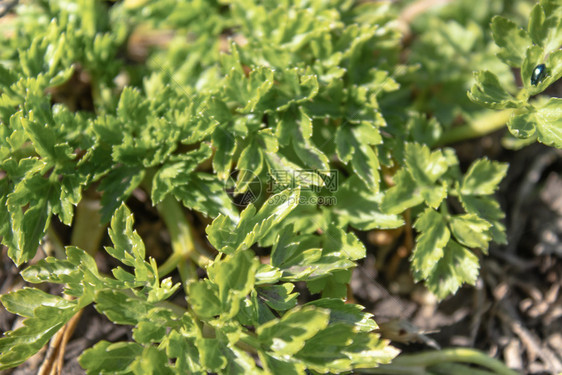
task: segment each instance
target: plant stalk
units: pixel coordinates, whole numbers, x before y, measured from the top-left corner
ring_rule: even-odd
[[[164,200],[157,205],[157,209],[162,217],[171,237],[171,242],[173,253],[158,270],[159,276],[164,276],[177,267],[181,277],[183,287],[186,288],[188,283],[194,276],[186,264],[195,248],[189,225],[179,204],[172,196],[168,195]]]
[[[95,199],[91,199],[87,197],[83,197],[81,201],[77,204],[71,237],[71,244],[84,250],[90,255],[94,256],[98,250],[102,239],[106,231],[106,226],[101,224],[101,206],[99,200]]]
[[[408,354],[399,356],[393,360],[391,364],[381,366],[377,368],[361,371],[373,374],[428,374],[429,372],[423,369],[448,363],[453,362],[467,363],[479,365],[493,371],[493,374],[502,375],[517,375],[517,373],[498,360],[494,359],[483,353],[473,349],[467,348],[451,348],[442,350],[415,354]]]
[[[65,256],[65,247],[62,241],[51,224],[47,227],[47,234],[49,241],[45,245],[45,251],[47,256],[54,256],[62,260]],[[49,242],[52,246],[51,250],[46,246]]]
[[[490,112],[476,118],[471,122],[461,126],[455,127],[445,132],[437,144],[437,146],[444,146],[463,141],[483,136],[494,132],[503,128],[508,121],[513,111],[510,108],[505,110]]]
[[[257,352],[260,348],[261,347],[259,339],[253,334],[252,333],[247,331],[243,331],[237,344],[242,349],[251,353],[257,354]]]
[[[433,373],[443,375],[443,374],[450,375],[448,374],[463,375],[495,375],[496,373],[484,370],[477,369],[472,367],[465,365],[454,363],[444,363],[430,367],[430,371]]]

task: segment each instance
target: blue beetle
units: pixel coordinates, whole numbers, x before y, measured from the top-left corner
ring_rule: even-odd
[[[545,78],[546,74],[546,68],[545,64],[538,64],[533,71],[531,78],[531,83],[534,87],[535,86],[539,83]]]

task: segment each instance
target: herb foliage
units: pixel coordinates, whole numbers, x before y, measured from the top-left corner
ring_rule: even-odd
[[[493,41],[484,30],[493,13],[518,13],[500,1],[489,1],[479,9],[464,0],[419,18],[409,26],[418,35],[404,60],[397,9],[388,2],[358,3],[338,0],[280,1],[125,1],[113,3],[88,0],[54,1],[25,2],[2,28],[0,76],[0,237],[27,283],[61,283],[65,298],[28,287],[0,296],[5,309],[26,318],[23,326],[0,337],[0,369],[17,366],[34,354],[79,311],[90,304],[114,323],[133,326],[133,342],[99,342],[80,356],[80,363],[88,373],[260,373],[303,374],[305,370],[337,373],[389,363],[399,352],[374,332],[378,325],[361,306],[344,303],[352,270],[367,252],[357,232],[401,227],[410,215],[417,235],[411,258],[412,274],[442,300],[465,283],[473,284],[478,276],[480,254],[485,254],[491,241],[506,244],[502,210],[494,196],[508,165],[486,159],[475,160],[464,172],[448,143],[475,135],[458,132],[492,113],[477,105],[509,111],[508,131],[524,143],[537,141],[562,149],[561,99],[538,96],[562,76],[562,5],[559,0],[543,0],[534,6],[526,30],[500,15],[491,20]],[[101,195],[101,224],[108,223],[112,245],[104,250],[122,264],[103,275],[90,252],[68,245],[63,253],[32,262],[55,216],[68,227],[79,220],[75,206],[95,190]],[[133,227],[133,216],[125,204],[135,188],[145,190],[170,231],[174,254],[159,268]],[[171,35],[164,49],[154,45],[138,53],[141,64],[130,62],[132,38],[162,31]],[[93,100],[86,105],[60,93],[80,77],[86,77]],[[209,219],[206,234],[213,253],[196,239],[183,210]],[[241,210],[228,195],[225,186],[239,194],[253,194],[254,199]],[[304,284],[317,299],[299,305],[296,283]],[[274,190],[257,193],[253,182],[273,178]],[[185,293],[188,309],[166,301],[176,293]],[[547,73],[532,84],[533,69],[542,63]],[[309,204],[327,196],[336,198],[333,204]],[[178,267],[180,284],[165,275]],[[509,68],[521,71],[521,89]],[[196,266],[206,269],[205,277],[197,278]],[[460,64],[446,64],[461,54]]]

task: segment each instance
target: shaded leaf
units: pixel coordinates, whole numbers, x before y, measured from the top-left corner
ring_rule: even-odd
[[[423,202],[424,199],[420,193],[415,182],[409,173],[404,169],[400,169],[394,177],[394,181],[395,185],[386,191],[381,206],[383,212],[390,214],[397,214],[402,212],[408,208],[415,206]]]
[[[436,264],[444,255],[444,249],[450,238],[450,232],[444,219],[440,214],[431,208],[427,208],[417,219],[414,226],[420,233],[416,239],[416,245],[413,251],[411,258],[414,275],[417,280],[425,279],[431,275]]]
[[[296,308],[287,312],[281,319],[276,319],[262,325],[257,328],[257,333],[260,340],[263,344],[272,351],[281,355],[291,355],[296,353],[304,347],[306,341],[315,335],[319,331],[327,327],[329,319],[329,311],[322,309],[311,307],[305,307],[303,308]]]
[[[286,284],[278,285],[264,286],[256,288],[259,295],[264,301],[267,305],[276,310],[280,311],[284,311],[292,308],[296,306],[297,302],[298,293],[292,293],[294,285],[290,283],[284,283]]]
[[[532,43],[531,39],[525,30],[517,26],[517,24],[510,20],[500,16],[495,16],[492,20],[491,26],[493,38],[498,46],[502,48],[498,56],[509,65],[513,67],[521,67],[525,55],[525,51]]]
[[[501,163],[484,159],[479,159],[473,163],[461,181],[460,194],[483,195],[493,194],[497,189],[499,184],[504,177],[507,171],[508,165],[504,163]]]
[[[143,353],[143,347],[137,343],[131,342],[122,342],[112,343],[102,340],[93,347],[85,351],[79,358],[80,365],[85,369],[87,374],[126,374],[130,373],[129,366]]]
[[[479,266],[478,257],[467,249],[459,245],[455,241],[450,241],[445,250],[443,258],[437,262],[432,272],[429,276],[426,283],[427,286],[440,300],[455,292],[464,283],[474,284],[478,276]]]
[[[477,248],[481,249],[485,252],[487,252],[488,245],[491,238],[488,231],[491,227],[490,223],[474,214],[465,214],[463,215],[455,215],[450,218],[450,231],[458,242],[463,245],[470,248]]]
[[[263,238],[274,225],[280,222],[298,205],[300,194],[300,189],[294,190],[286,190],[278,194],[271,196],[262,206],[258,212],[252,203],[240,214],[240,218],[237,224],[234,223],[225,216],[220,214],[206,229],[206,232],[211,243],[216,249],[227,254],[248,248],[253,244]]]
[[[502,87],[497,77],[494,73],[487,71],[479,71],[474,74],[475,82],[468,94],[469,98],[474,102],[487,107],[496,109],[509,108],[516,108],[519,104],[517,100],[505,90]]]

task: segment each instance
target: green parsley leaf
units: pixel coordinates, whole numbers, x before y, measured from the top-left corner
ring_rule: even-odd
[[[414,226],[420,233],[417,238],[415,247],[411,257],[412,265],[414,272],[414,276],[417,280],[426,279],[431,275],[436,264],[444,255],[444,249],[450,238],[450,232],[443,216],[431,208],[427,208],[417,219]]]

